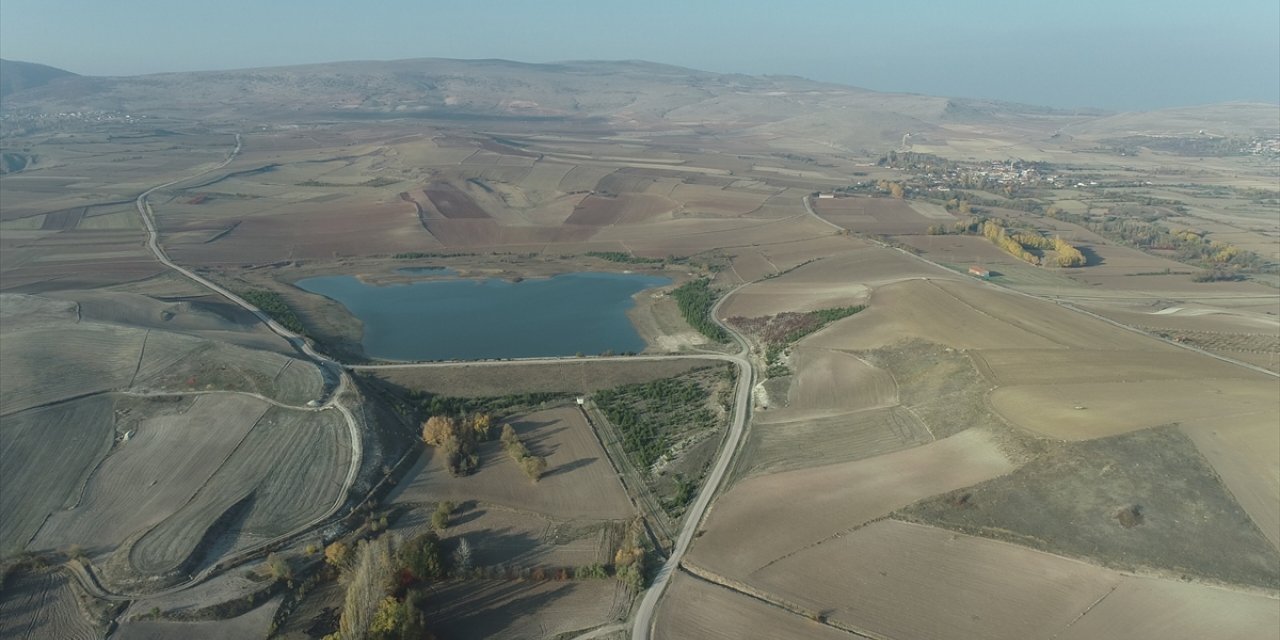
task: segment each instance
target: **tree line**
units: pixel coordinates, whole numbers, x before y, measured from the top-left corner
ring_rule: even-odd
[[[690,281],[673,290],[671,294],[676,300],[683,317],[693,328],[712,340],[718,342],[726,342],[730,338],[724,329],[714,322],[710,313],[720,295],[710,287],[710,280],[705,278]]]
[[[305,333],[305,327],[301,320],[280,294],[273,291],[262,289],[255,289],[238,292],[239,296],[265,313],[282,326],[291,331],[300,335]]]

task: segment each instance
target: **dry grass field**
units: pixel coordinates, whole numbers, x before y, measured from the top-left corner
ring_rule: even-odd
[[[1012,473],[915,504],[903,511],[906,518],[1016,543],[1123,570],[1206,579],[1216,582],[1280,590],[1280,551],[1271,546],[1190,439],[1174,427],[1163,427],[1114,437],[1056,446]]]
[[[824,218],[840,226],[856,232],[877,235],[908,234],[923,234],[928,226],[939,222],[936,215],[924,216],[905,201],[886,198],[849,197],[847,198],[825,199],[815,200],[814,209]]]
[[[0,638],[19,640],[33,640],[41,638],[53,638],[71,640],[90,640],[102,637],[102,632],[87,621],[82,613],[69,577],[65,572],[51,569],[25,573],[18,577],[5,582],[4,596],[0,601]]]
[[[822,624],[717,585],[712,584],[680,572],[673,579],[666,596],[669,604],[665,605],[654,629],[654,637],[663,640],[694,638],[728,640],[777,638],[809,638],[815,640],[847,640],[853,636],[845,632]]]
[[[1105,637],[1119,637],[1137,640],[1196,640],[1210,637],[1223,640],[1246,640],[1269,637],[1280,625],[1280,602],[1273,597],[1231,591],[1195,584],[1126,576],[1115,589],[1057,636],[1065,640],[1082,640]]]
[[[127,555],[130,569],[145,575],[158,575],[201,566],[212,554],[199,553],[202,546],[212,544],[223,553],[287,532],[328,510],[338,497],[349,459],[345,429],[337,412],[291,411],[272,406],[189,502],[117,553]]]
[[[52,513],[30,545],[34,549],[62,549],[76,543],[95,555],[113,549],[130,536],[160,523],[190,501],[271,406],[253,397],[233,394],[210,394],[179,401],[117,402],[115,431],[132,433],[128,440],[117,444],[109,456],[94,469],[79,496],[74,509]],[[155,460],[167,460],[167,464],[158,468]]]
[[[757,476],[738,482],[716,502],[705,525],[705,530],[689,554],[690,561],[732,579],[745,579],[760,569],[811,546],[842,535],[920,499],[968,486],[1011,471],[1013,467],[990,437],[976,431],[970,431],[929,444],[868,459]]]
[[[1120,576],[1107,570],[1012,545],[891,520],[879,522],[800,551],[760,570],[752,576],[752,583],[795,605],[824,613],[833,623],[881,637],[929,639],[959,638],[1020,640],[1051,637],[1119,584]]]
[[[462,504],[452,517],[445,533],[451,540],[465,538],[472,549],[472,563],[479,567],[508,567],[519,569],[540,567],[554,569],[612,563],[621,524],[610,521],[557,520],[526,510],[470,501]],[[396,520],[391,530],[407,540],[431,530],[431,516],[435,506],[414,507]]]
[[[1179,422],[1211,419],[1215,421],[1237,421],[1262,416],[1273,424],[1280,418],[1280,409],[1272,402],[1276,383],[1267,379],[1242,377],[1225,379],[1169,380],[1164,379],[1064,384],[1035,384],[1001,387],[992,393],[991,402],[994,409],[1011,422],[1048,436],[1060,439],[1087,439]]]
[[[392,503],[421,503],[448,500],[459,502],[473,500],[565,519],[619,520],[629,518],[635,511],[598,441],[576,407],[560,407],[517,416],[509,421],[532,453],[547,458],[548,470],[537,483],[532,482],[507,455],[496,441],[484,443],[479,448],[480,468],[471,476],[455,477],[446,470],[442,455],[432,449],[427,450],[420,461],[387,499]]]
[[[114,403],[110,397],[100,395],[6,415],[0,427],[4,445],[0,447],[0,486],[22,489],[0,491],[0,546],[6,556],[24,549],[50,514],[77,504],[80,490],[98,463],[110,451],[116,435],[112,418]]]

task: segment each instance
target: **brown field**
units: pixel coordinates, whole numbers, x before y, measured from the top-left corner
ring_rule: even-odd
[[[767,422],[789,420],[801,417],[820,416],[894,406],[899,402],[898,387],[891,374],[868,363],[852,353],[827,349],[817,349],[800,346],[793,349],[789,362],[795,372],[787,396],[777,409],[761,415],[761,419]]]
[[[1258,530],[1192,441],[1176,428],[1166,427],[1102,439],[1054,446],[1010,474],[917,503],[900,512],[899,517],[1078,558],[1115,569],[1280,590],[1280,554]]]
[[[1254,416],[1266,416],[1275,423],[1280,423],[1280,409],[1274,402],[1275,382],[1255,375],[1227,379],[1165,380],[1024,385],[1001,387],[990,394],[993,408],[1012,423],[1053,438],[1075,440],[1107,436],[1171,423],[1208,420],[1221,421],[1252,420]]]
[[[1196,444],[1200,452],[1205,456],[1234,497],[1276,549],[1280,551],[1280,473],[1275,472],[1280,466],[1280,429],[1276,429],[1277,421],[1273,413],[1264,412],[1247,417],[1224,420],[1213,418],[1183,422],[1180,427]]]
[[[742,316],[759,317],[789,311],[800,312],[839,306],[846,306],[866,302],[871,288],[884,283],[905,279],[917,274],[935,274],[939,272],[919,262],[895,252],[873,247],[858,248],[858,244],[850,244],[852,250],[825,257],[799,267],[783,275],[756,283],[740,291],[724,304],[721,310],[724,317]]]
[[[677,206],[676,202],[660,196],[637,194],[625,194],[611,197],[591,195],[579,202],[569,217],[563,223],[567,225],[601,226],[645,224],[654,222],[671,213]]]
[[[654,637],[664,640],[689,638],[735,640],[750,638],[806,638],[816,640],[848,640],[855,636],[717,585],[712,584],[681,572],[674,576],[664,598],[654,631]]]
[[[1086,640],[1105,637],[1114,637],[1135,640],[1197,640],[1205,638],[1224,640],[1249,640],[1267,637],[1280,629],[1280,601],[1272,597],[1224,590],[1201,585],[1126,576],[1114,590],[1055,637],[1065,640]]]
[[[456,397],[480,397],[533,392],[564,392],[587,393],[609,388],[674,376],[692,369],[715,364],[710,360],[687,359],[652,361],[605,361],[582,359],[553,364],[511,363],[499,366],[482,364],[464,364],[433,368],[383,369],[372,372],[379,378],[404,389]]]
[[[561,638],[625,619],[629,603],[623,587],[613,579],[576,581],[484,581],[448,582],[433,590],[426,615],[433,629],[443,637],[478,637],[511,640]]]
[[[804,418],[793,420],[773,420],[776,416],[758,414],[739,454],[737,476],[774,472],[863,459],[929,443],[933,440],[928,430],[915,415],[901,407],[895,406],[879,409],[870,409],[820,418]]]
[[[560,521],[527,511],[468,501],[457,509],[444,533],[451,541],[466,537],[473,551],[473,565],[477,567],[507,567],[517,570],[538,567],[559,569],[611,563],[620,535],[618,523],[608,521],[600,522]],[[431,530],[431,516],[435,506],[414,507],[396,520],[391,530],[407,540]]]
[[[1010,471],[1013,467],[988,436],[973,430],[933,443],[864,460],[751,477],[737,483],[716,502],[704,526],[706,531],[691,548],[690,561],[735,579],[744,579],[760,569],[799,551],[845,533],[922,498],[980,482]]]
[[[449,474],[440,455],[432,449],[427,450],[420,461],[387,499],[394,503],[422,503],[449,500],[460,502],[475,500],[556,517],[612,520],[632,517],[634,511],[603,450],[577,407],[560,407],[519,416],[510,421],[531,451],[548,459],[548,471],[536,484],[524,475],[496,441],[481,444],[479,452],[481,463],[479,470],[468,477],[454,477]]]
[[[813,208],[820,216],[829,221],[854,232],[872,234],[894,234],[923,233],[930,224],[939,224],[939,221],[920,214],[905,201],[875,197],[846,197],[842,198],[814,200]]]
[[[825,613],[834,623],[882,637],[926,640],[936,638],[1010,639],[1050,638],[1120,583],[1120,575],[1101,568],[1012,545],[948,532],[940,529],[888,520],[876,523],[800,551],[752,574],[751,584],[805,608]],[[928,615],[921,615],[921,609],[905,603],[927,603]]]
[[[679,184],[670,193],[671,198],[683,203],[684,210],[699,215],[713,215],[733,217],[749,214],[763,204],[767,197],[766,193],[724,188],[711,185]]]
[[[872,295],[867,310],[851,318],[813,340],[814,346],[851,349],[869,349],[893,343],[906,337],[913,337],[957,348],[975,349],[1019,348],[1023,349],[1070,348],[1097,349],[1142,347],[1154,351],[1167,351],[1173,348],[1084,315],[1066,312],[1051,303],[962,280],[929,279],[907,281],[878,288]]]
[[[464,191],[448,183],[434,183],[423,189],[424,193],[438,212],[447,219],[486,219],[492,217],[477,205]]]
[[[1068,384],[1098,382],[1121,384],[1138,381],[1210,378],[1254,378],[1254,374],[1243,368],[1187,351],[1090,350],[1032,349],[985,349],[978,352],[971,352],[985,375],[996,385]]]

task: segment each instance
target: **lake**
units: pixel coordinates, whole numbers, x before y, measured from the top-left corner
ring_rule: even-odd
[[[320,276],[297,281],[296,286],[339,302],[365,324],[362,345],[368,357],[390,360],[460,360],[560,356],[643,350],[646,345],[625,313],[634,305],[633,294],[672,282],[667,278],[645,275],[584,272],[512,282],[500,279],[436,279],[378,286],[367,284],[352,276]]]

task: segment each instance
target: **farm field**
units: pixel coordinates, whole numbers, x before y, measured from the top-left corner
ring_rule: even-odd
[[[533,454],[545,457],[548,464],[547,471],[537,483],[532,482],[505,453],[497,441],[482,443],[479,449],[480,467],[472,476],[454,477],[447,471],[442,455],[430,448],[426,451],[419,462],[387,499],[392,504],[474,500],[566,519],[617,520],[631,517],[633,509],[606,456],[577,407],[559,407],[516,416],[509,421]]]
[[[654,631],[654,637],[663,640],[695,637],[708,639],[735,640],[743,638],[811,638],[817,640],[848,640],[849,634],[741,594],[681,573],[673,579],[667,595],[669,602],[664,608]]]
[[[610,563],[620,535],[618,523],[611,521],[576,521],[556,520],[528,511],[472,501],[461,504],[445,532],[450,538],[467,539],[472,549],[472,563],[478,567],[507,567],[518,569],[542,567],[550,570]],[[435,506],[419,506],[398,517],[391,530],[407,540],[432,530],[431,517]]]
[[[1189,439],[1173,426],[1108,438],[1058,445],[1010,474],[917,503],[902,511],[903,517],[971,534],[976,534],[1083,559],[1123,571],[1174,576],[1193,576],[1218,583],[1280,589],[1280,554],[1256,526],[1249,526],[1249,517]],[[1218,544],[1206,545],[1203,540],[1215,540]]]
[[[211,394],[174,402],[164,399],[134,403],[117,402],[115,431],[131,433],[131,438],[119,444],[90,474],[74,509],[52,513],[30,545],[33,549],[61,549],[77,543],[97,555],[114,548],[131,535],[156,525],[187,503],[240,444],[250,430],[267,411],[270,405],[253,397],[233,394]],[[160,458],[170,463],[158,469],[155,463]]]
[[[516,640],[557,638],[623,620],[630,602],[624,588],[611,578],[581,581],[474,581],[447,583],[435,591],[426,614],[439,634],[453,637],[479,637]]]
[[[91,640],[102,637],[102,633],[83,616],[69,577],[65,572],[53,569],[46,569],[36,572],[25,572],[20,576],[6,580],[4,598],[0,598],[0,637],[17,639],[54,638],[73,640]]]
[[[24,491],[1,491],[0,499],[0,548],[7,555],[24,550],[50,514],[76,504],[79,491],[96,466],[109,452],[116,435],[112,420],[113,402],[110,397],[99,395],[7,415],[0,426],[3,442],[0,448],[0,485],[7,487],[24,487]]]
[[[336,411],[310,412],[271,407],[219,468],[188,503],[115,554],[127,558],[129,571],[144,575],[163,575],[203,565],[199,550],[205,540],[218,539],[228,552],[287,532],[326,512],[339,497],[348,461],[345,427]]]
[[[991,394],[991,406],[1009,421],[1050,437],[1062,439],[1085,439],[1105,436],[1182,421],[1258,419],[1275,421],[1280,415],[1280,409],[1272,402],[1275,383],[1259,376],[1223,379],[1208,378],[1193,380],[1138,380],[1115,383],[1034,384],[1001,387]]]
[[[227,619],[193,622],[133,620],[122,623],[116,636],[125,640],[166,640],[172,638],[181,638],[195,640],[217,640],[234,637],[246,638],[264,636],[268,633],[274,613],[281,603],[281,598],[277,597],[242,615]]]
[[[0,382],[0,414],[8,414],[63,399],[108,391],[183,392],[187,391],[232,390],[259,393],[280,402],[300,405],[318,397],[324,383],[314,366],[274,352],[254,350],[177,333],[94,322],[82,322],[53,327],[5,329],[6,340],[0,346],[0,357],[6,362]],[[72,350],[74,355],[49,355],[52,344]]]
[[[1047,638],[1067,626],[1087,608],[1117,586],[1121,577],[1107,570],[1010,545],[889,520],[883,521],[798,552],[755,573],[752,582],[784,599],[809,610],[823,611],[833,623],[884,637],[939,638]],[[904,602],[931,602],[930,615],[921,617],[914,608],[900,606]]]
[[[1187,640],[1210,637],[1226,640],[1241,640],[1264,637],[1280,625],[1280,603],[1275,598],[1171,581],[1126,576],[1115,589],[1057,636],[1066,640],[1082,640],[1113,635],[1140,640],[1150,639]]]
[[[990,437],[972,430],[936,442],[872,458],[751,477],[738,482],[719,499],[689,557],[690,562],[733,579],[745,579],[758,570],[809,546],[833,539],[920,499],[987,480],[1014,469]]]

